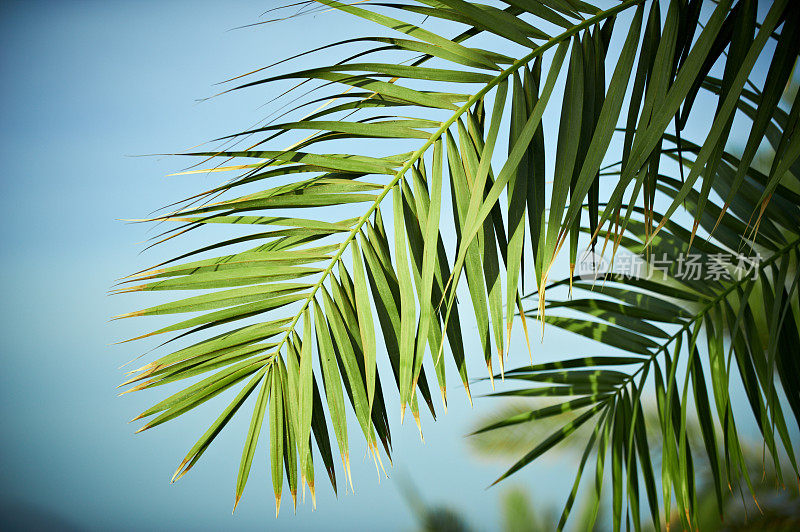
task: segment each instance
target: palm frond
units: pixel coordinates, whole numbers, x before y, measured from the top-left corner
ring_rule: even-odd
[[[693,240],[694,233],[657,212],[635,207],[624,233],[606,235],[621,247],[616,260],[646,255],[650,260],[636,264],[636,269],[609,266],[607,271],[575,278],[570,299],[548,298],[546,315],[533,308],[526,312],[555,326],[625,352],[624,356],[592,356],[524,367],[506,372],[506,379],[548,384],[494,394],[515,397],[563,396],[571,399],[493,421],[478,432],[495,430],[550,416],[575,412],[566,426],[553,432],[553,439],[562,439],[577,425],[594,419],[597,431],[607,431],[611,436],[612,484],[616,490],[627,483],[627,517],[639,522],[639,481],[643,481],[654,524],[670,515],[673,495],[684,527],[692,529],[697,517],[694,463],[699,455],[710,466],[719,512],[723,511],[724,492],[741,479],[755,498],[755,487],[743,459],[737,424],[747,414],[734,406],[732,390],[742,388],[774,468],[783,484],[781,459],[788,459],[795,477],[798,473],[792,434],[792,419],[800,428],[800,397],[796,383],[797,359],[793,345],[800,341],[797,285],[800,278],[800,214],[794,193],[779,185],[762,219],[762,230],[743,240],[748,223],[707,198],[698,224],[713,235]],[[749,192],[738,196],[732,211],[751,214],[770,178],[751,168],[745,173]],[[736,177],[733,154],[724,153],[713,186],[721,198]],[[581,467],[560,526],[564,525],[588,455],[595,451],[600,472],[606,447],[595,448],[596,436],[588,438]],[[657,400],[659,426],[645,426],[641,402],[645,389]],[[677,197],[683,185],[679,180],[660,175],[658,189],[668,198]],[[548,448],[546,439],[518,461],[502,478],[514,473]],[[701,449],[693,448],[686,424],[689,411],[698,419]],[[660,441],[661,475],[653,473],[652,443]],[[701,194],[694,190],[685,200],[688,213],[696,213]],[[621,493],[613,493],[615,527],[621,523]],[[690,168],[697,162],[687,153],[684,163]],[[567,278],[548,287],[553,289],[571,282]],[[660,499],[655,481],[660,475],[662,486]],[[663,230],[651,237],[659,225]]]
[[[212,242],[125,278],[117,291],[204,290],[208,292],[120,316],[125,317],[193,312],[200,314],[142,336],[175,333],[164,345],[187,336],[197,340],[133,371],[127,383],[135,391],[191,378],[196,381],[141,414],[147,429],[173,419],[233,387],[241,390],[180,464],[176,479],[188,471],[258,387],[234,496],[237,504],[242,495],[265,416],[269,415],[271,467],[278,509],[285,477],[294,499],[299,481],[314,491],[313,440],[335,491],[337,484],[329,426],[350,484],[346,402],[351,408],[376,463],[392,448],[383,384],[376,369],[377,329],[381,331],[403,415],[407,406],[419,425],[419,398],[435,416],[429,373],[433,370],[446,409],[445,342],[470,400],[467,356],[482,357],[490,375],[522,376],[504,369],[515,311],[523,311],[519,285],[523,283],[527,231],[540,303],[532,314],[624,349],[643,359],[642,370],[631,375],[610,369],[542,373],[534,365],[523,374],[548,379],[552,395],[564,394],[565,386],[593,398],[589,408],[530,453],[526,464],[598,414],[607,419],[596,445],[612,448],[612,472],[616,479],[642,437],[635,429],[641,376],[659,375],[666,384],[664,402],[680,401],[674,386],[676,363],[662,341],[695,345],[700,325],[725,330],[730,298],[747,292],[749,284],[718,289],[712,284],[658,292],[636,315],[630,303],[583,303],[591,315],[610,322],[607,327],[586,326],[574,319],[545,315],[545,291],[554,261],[567,240],[574,268],[582,223],[587,220],[591,243],[613,233],[616,246],[676,249],[693,239],[697,226],[716,225],[721,245],[733,250],[745,227],[759,227],[746,237],[756,245],[768,242],[784,252],[765,261],[757,286],[779,287],[797,253],[784,222],[798,219],[795,198],[779,183],[787,172],[797,178],[799,103],[787,113],[778,103],[800,43],[796,36],[798,11],[777,0],[759,23],[754,1],[720,0],[706,17],[698,1],[670,0],[664,19],[659,1],[627,0],[601,9],[579,0],[507,0],[501,5],[452,0],[357,4],[318,0],[319,5],[380,25],[396,34],[352,38],[321,49],[358,49],[337,64],[269,74],[262,68],[238,79],[232,91],[295,83],[282,97],[307,89],[293,109],[270,122],[221,139],[220,148],[183,154],[213,166],[186,172],[237,172],[234,178],[193,196],[148,221],[180,224],[159,237],[159,243],[215,223],[254,227],[251,233]],[[706,139],[695,146],[681,135],[700,90],[718,105]],[[465,320],[455,298],[462,274],[466,279],[482,353],[468,353],[460,330]],[[793,339],[787,304],[796,292],[787,289],[764,300],[775,338]],[[562,105],[552,186],[546,182],[544,112],[552,105]],[[624,125],[623,158],[613,191],[601,205],[600,182],[616,131]],[[736,110],[748,115],[753,125],[744,155],[734,161],[724,151]],[[766,135],[775,146],[776,158],[767,175],[748,173],[759,140]],[[769,344],[767,361],[752,372],[763,393],[769,368],[783,366],[789,374],[797,363]],[[446,171],[457,242],[449,251],[441,228]],[[772,39],[776,47],[761,91],[753,90],[754,65]],[[667,300],[687,293],[694,305],[714,304],[693,322]],[[663,176],[658,167],[664,157],[676,157],[690,172],[680,183]],[[676,209],[691,202],[697,223],[691,231],[679,230],[669,221]],[[688,451],[679,436],[667,454],[688,479]],[[692,324],[675,338],[649,322],[656,315],[673,325]],[[772,420],[778,405],[770,388],[761,414]],[[661,216],[654,209],[656,191],[671,201]],[[331,142],[345,145],[345,154],[323,151]],[[465,45],[467,40],[479,36],[485,49]],[[496,145],[508,136],[508,151],[503,157]],[[726,199],[722,206],[709,198],[712,189]],[[715,64],[725,70],[721,79],[710,77]],[[383,217],[391,214],[392,232],[387,232]],[[678,437],[682,425],[664,424]],[[674,138],[677,151],[662,148]],[[565,90],[556,90],[566,70]],[[735,331],[749,339],[754,331]]]

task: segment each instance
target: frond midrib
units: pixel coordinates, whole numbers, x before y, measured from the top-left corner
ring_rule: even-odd
[[[278,354],[302,315],[314,299],[317,292],[369,217],[378,207],[385,197],[400,180],[411,166],[422,157],[431,145],[473,105],[489,92],[493,88],[506,79],[520,68],[549,49],[583,30],[592,26],[631,7],[641,4],[646,0],[627,0],[622,3],[585,20],[566,31],[552,38],[515,62],[499,74],[473,95],[446,121],[436,130],[420,148],[416,150],[383,188],[381,192],[368,209],[358,220],[346,237],[341,243],[336,253],[331,259],[300,308],[293,317],[285,333],[274,352]]]
[[[653,362],[661,353],[667,353],[667,349],[673,342],[686,333],[709,313],[713,309],[723,301],[736,289],[741,287],[748,281],[753,281],[748,277],[744,277],[730,283],[731,284],[719,293],[707,304],[696,313],[683,324],[678,331],[665,340],[649,357],[642,360],[642,365],[626,379],[620,385],[617,393],[634,380],[634,378]],[[800,236],[793,241],[777,251],[759,265],[758,272],[762,271],[779,259],[783,257],[794,249],[800,247]]]

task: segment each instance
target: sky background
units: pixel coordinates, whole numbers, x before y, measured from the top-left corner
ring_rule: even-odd
[[[217,182],[215,176],[164,177],[185,164],[170,157],[135,157],[131,155],[177,151],[252,124],[266,113],[260,106],[271,93],[263,90],[195,102],[218,91],[214,83],[334,39],[365,33],[364,26],[336,13],[236,31],[227,31],[255,21],[273,2],[100,2],[75,0],[67,2],[5,2],[0,5],[0,158],[3,166],[0,188],[2,272],[0,322],[3,367],[0,373],[0,522],[85,529],[251,528],[286,529],[364,529],[379,522],[386,530],[412,530],[416,523],[399,489],[401,480],[412,477],[422,496],[432,503],[445,503],[464,513],[479,530],[498,526],[498,501],[505,488],[521,484],[537,504],[561,504],[574,474],[574,456],[559,453],[525,469],[500,488],[485,489],[511,462],[475,458],[464,439],[475,417],[497,405],[478,398],[472,410],[454,380],[449,391],[449,412],[435,423],[424,413],[425,444],[410,419],[402,426],[393,419],[394,465],[390,479],[379,480],[361,442],[352,436],[351,458],[356,495],[341,491],[336,501],[318,469],[316,512],[306,503],[293,515],[286,492],[280,517],[276,521],[264,444],[259,448],[243,501],[231,517],[235,479],[249,414],[240,415],[215,442],[192,472],[172,486],[168,479],[189,448],[227,401],[213,401],[173,422],[136,436],[127,421],[164,396],[150,391],[118,398],[115,386],[124,378],[119,366],[142,352],[143,345],[109,345],[142,331],[142,323],[108,322],[109,317],[140,307],[144,299],[105,296],[115,279],[173,255],[186,244],[174,244],[139,255],[143,241],[154,234],[143,225],[124,224],[118,218],[135,218]],[[534,346],[537,358],[552,359],[557,353],[590,354],[586,344],[551,329],[544,344]]]

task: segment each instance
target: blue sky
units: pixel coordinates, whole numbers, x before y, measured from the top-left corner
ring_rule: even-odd
[[[434,423],[424,417],[425,443],[421,443],[414,423],[392,424],[395,450],[392,478],[380,482],[359,441],[351,452],[356,495],[341,492],[337,502],[319,474],[317,511],[304,504],[293,516],[286,495],[280,517],[275,520],[265,452],[259,452],[243,502],[232,517],[233,488],[248,416],[240,416],[207,452],[199,465],[175,486],[168,482],[174,468],[224,403],[217,401],[165,426],[136,436],[127,421],[162,396],[145,392],[117,398],[115,387],[122,378],[121,364],[141,353],[142,346],[108,344],[140,332],[142,325],[107,321],[109,317],[138,307],[144,301],[104,295],[115,279],[186,248],[176,245],[140,255],[141,243],[151,235],[145,226],[125,224],[116,219],[137,217],[216,182],[210,176],[164,177],[183,165],[170,157],[134,157],[130,155],[176,151],[247,126],[263,115],[264,90],[229,96],[198,104],[195,100],[216,92],[213,83],[319,44],[364,31],[361,25],[333,14],[244,30],[226,31],[255,21],[272,2],[70,2],[4,2],[0,8],[0,126],[3,173],[0,185],[3,278],[0,317],[4,371],[0,372],[0,414],[4,433],[0,439],[0,501],[3,513],[21,521],[59,523],[81,529],[193,528],[360,529],[380,521],[389,530],[413,529],[414,521],[398,489],[397,479],[411,475],[424,497],[456,507],[483,530],[496,527],[501,488],[484,489],[503,469],[504,463],[476,460],[463,440],[473,415],[491,410],[484,399],[471,410],[458,386],[450,391],[449,413]],[[537,502],[560,503],[569,479],[564,474],[563,454],[525,470],[507,485],[524,484]],[[551,331],[544,346],[535,346],[543,356],[587,347],[564,334]]]

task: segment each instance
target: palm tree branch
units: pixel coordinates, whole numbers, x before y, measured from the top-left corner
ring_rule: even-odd
[[[307,298],[288,326],[288,330],[292,330],[296,324],[303,312],[309,305],[322,284],[346,250],[350,243],[386,196],[402,178],[407,170],[421,158],[430,146],[471,107],[482,98],[493,88],[505,80],[520,68],[552,47],[568,39],[582,30],[592,26],[626,9],[643,3],[645,0],[626,0],[625,2],[602,12],[576,25],[572,28],[549,40],[512,64],[473,95],[447,120],[436,130],[422,146],[412,153],[408,159],[384,187],[367,210],[357,221],[343,241],[315,284],[310,290]],[[279,352],[289,335],[287,331],[274,351]],[[318,0],[325,2],[329,0]]]

